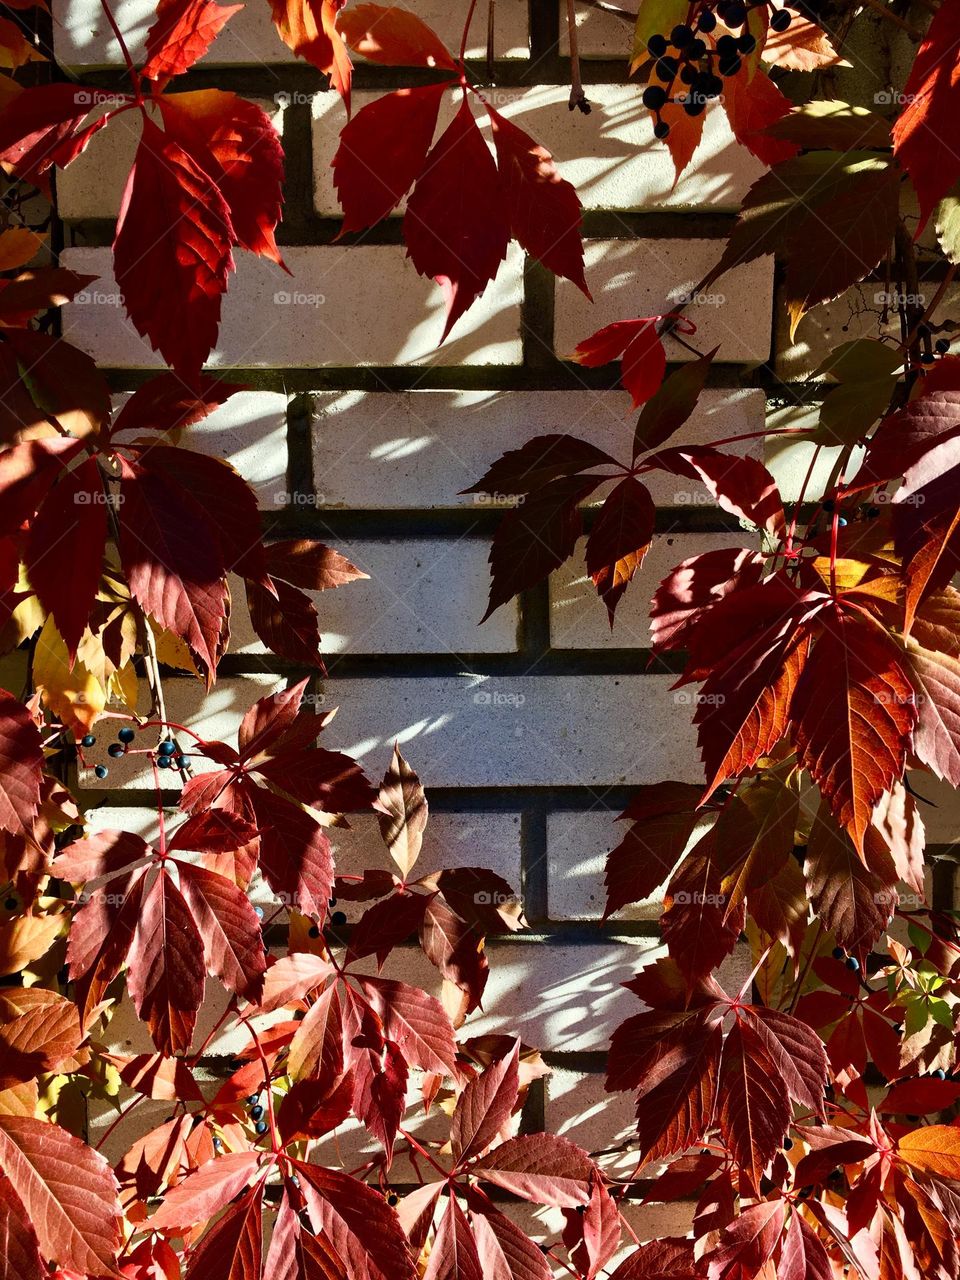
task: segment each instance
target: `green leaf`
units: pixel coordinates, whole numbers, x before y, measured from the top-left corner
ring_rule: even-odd
[[[634,459],[642,452],[657,448],[667,440],[687,421],[694,409],[705,384],[713,358],[719,348],[715,347],[697,360],[682,365],[667,377],[658,390],[644,406],[637,421],[634,440]]]

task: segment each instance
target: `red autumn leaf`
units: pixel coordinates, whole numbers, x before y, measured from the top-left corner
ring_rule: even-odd
[[[259,920],[249,899],[230,879],[198,866],[178,861],[181,890],[203,942],[204,961],[208,972],[219,978],[228,989],[248,999],[256,999],[266,965]]]
[[[0,280],[0,325],[17,328],[24,327],[40,313],[68,302],[96,278],[78,274],[65,268],[53,267],[24,272],[12,280]]]
[[[769,136],[764,131],[791,112],[793,104],[761,69],[751,76],[749,67],[741,67],[737,75],[725,77],[723,104],[732,130],[738,142],[744,145],[765,165],[774,166],[796,154],[798,150],[796,143]]]
[[[251,623],[260,640],[275,654],[301,666],[312,666],[325,673],[325,666],[320,651],[321,640],[316,606],[302,590],[283,581],[268,579],[276,594],[257,582],[247,581],[246,591]]]
[[[304,589],[322,591],[335,588],[360,579],[366,579],[370,576],[357,568],[338,552],[322,543],[311,539],[299,539],[270,543],[266,548],[266,560],[269,571],[274,580],[279,579]]]
[[[499,171],[508,208],[511,234],[528,253],[556,275],[573,281],[587,297],[592,298],[584,276],[583,246],[580,233],[581,207],[575,188],[560,176],[550,152],[485,102],[491,121]]]
[[[382,977],[357,977],[359,986],[383,1025],[384,1036],[398,1045],[408,1062],[425,1070],[457,1076],[456,1053],[452,1024],[439,1000],[427,993],[405,983]]]
[[[146,36],[146,61],[141,73],[145,78],[157,81],[162,87],[169,78],[183,73],[205,54],[229,18],[241,9],[242,5],[221,6],[210,0],[158,0],[156,17]]]
[[[23,1206],[8,1180],[0,1177],[0,1280],[47,1280],[49,1273],[45,1262],[40,1253],[37,1235],[29,1221],[25,1219]]]
[[[269,0],[274,24],[283,42],[295,53],[331,77],[332,87],[343,97],[349,114],[352,67],[346,47],[336,26],[337,15],[340,7],[339,0]]]
[[[603,465],[618,466],[615,459],[590,442],[565,434],[546,434],[534,438],[520,448],[507,451],[488,470],[480,480],[461,492],[466,493],[486,493],[515,497],[534,493],[556,479],[568,478]]]
[[[351,49],[370,61],[386,66],[423,66],[458,71],[455,62],[438,36],[417,16],[401,7],[364,3],[344,9],[339,15],[338,28]]]
[[[357,1280],[415,1280],[416,1275],[405,1238],[395,1212],[378,1192],[342,1172],[295,1160],[291,1163],[300,1179],[311,1225],[318,1236],[323,1233],[351,1277]]]
[[[631,818],[635,821],[621,841],[607,856],[605,871],[607,895],[604,919],[627,904],[647,899],[665,881],[679,860],[693,832],[698,816],[697,810],[701,788],[674,783],[678,794],[668,804],[661,801],[665,786],[660,784],[652,787],[642,787],[621,819]]]
[[[811,827],[804,870],[808,895],[818,918],[834,933],[840,946],[862,960],[886,928],[898,901],[897,886],[898,876],[888,849],[874,826],[867,826],[862,849],[855,848],[850,834],[837,828],[829,816],[825,800]]]
[[[199,504],[157,472],[125,463],[121,481],[122,508],[121,557],[132,595],[159,624],[182,638],[212,673],[216,669],[225,614],[226,587],[218,535]]]
[[[41,779],[44,760],[39,730],[26,708],[14,696],[0,689],[0,829],[15,832],[23,831],[37,811],[40,798]]]
[[[758,1191],[764,1169],[782,1143],[792,1115],[789,1096],[782,1079],[755,1030],[744,1022],[737,1021],[724,1042],[718,1089],[717,1120],[723,1140],[731,1151],[750,1187]]]
[[[242,1191],[248,1187],[257,1170],[258,1154],[252,1150],[225,1154],[204,1165],[167,1191],[162,1204],[150,1220],[151,1229],[176,1232],[207,1221],[216,1216]]]
[[[73,1002],[43,988],[6,988],[0,998],[0,1089],[6,1089],[19,1082],[32,1080],[42,1072],[51,1071],[75,1053],[83,1038],[76,1007]]]
[[[454,1111],[451,1142],[454,1158],[460,1163],[472,1156],[480,1154],[494,1139],[509,1119],[517,1102],[519,1082],[519,1040],[509,1053],[489,1066],[466,1085]]]
[[[783,1246],[777,1268],[778,1280],[833,1280],[835,1272],[824,1245],[813,1229],[798,1212],[793,1212],[784,1239]]]
[[[642,563],[653,537],[656,511],[647,487],[629,476],[619,483],[608,495],[594,523],[587,540],[586,553],[586,566],[599,595],[605,602],[612,628],[617,604]]]
[[[186,386],[176,374],[168,372],[156,375],[140,385],[124,403],[116,418],[110,434],[112,438],[123,432],[159,431],[172,433],[200,422],[243,387],[209,375],[202,375],[195,386]]]
[[[445,340],[456,320],[465,312],[496,275],[507,250],[510,234],[508,219],[500,195],[496,165],[465,97],[454,119],[432,149],[407,205],[402,229],[409,256],[420,275],[432,276],[443,290],[446,303],[446,317],[441,341]]]
[[[601,482],[601,477],[568,475],[549,482],[503,516],[494,536],[489,556],[492,580],[489,600],[484,620],[515,595],[541,581],[572,555],[582,531],[582,517],[578,507]]]
[[[785,525],[782,500],[774,478],[762,463],[752,458],[726,454],[710,447],[690,448],[677,447],[655,454],[646,460],[651,466],[656,466],[704,483],[722,508],[778,537],[783,533]]]
[[[120,1243],[119,1216],[115,1182],[106,1160],[89,1146],[59,1126],[29,1116],[0,1115],[0,1165],[21,1205],[23,1216],[33,1225],[43,1257],[86,1274],[101,1276],[114,1274],[116,1251]]]
[[[601,329],[576,347],[570,359],[589,368],[604,365],[619,357],[621,358],[621,378],[624,388],[632,394],[634,408],[649,400],[661,386],[666,368],[666,356],[658,326],[664,317],[653,316],[612,323]]]
[[[31,584],[44,607],[51,612],[70,655],[74,657],[90,615],[100,582],[107,525],[105,495],[97,460],[89,458],[72,471],[64,474],[45,500],[31,526],[28,540],[26,562]]]
[[[791,702],[790,713],[799,760],[817,782],[835,817],[849,831],[857,850],[862,852],[865,835],[876,802],[902,774],[910,735],[916,721],[915,694],[891,642],[875,624],[837,613],[828,619],[801,674]]]
[[[179,144],[146,118],[142,137],[124,194],[114,244],[115,272],[129,318],[137,330],[186,381],[194,382],[215,343],[219,326],[221,299],[234,263],[231,245],[237,242],[228,204],[214,181]]]
[[[548,1280],[552,1273],[543,1254],[538,1246],[521,1227],[495,1208],[487,1198],[478,1196],[470,1202],[472,1229],[483,1274],[487,1276],[502,1276],[506,1280]]]
[[[784,1217],[784,1202],[780,1200],[767,1200],[745,1209],[719,1233],[716,1246],[708,1255],[710,1280],[738,1277],[746,1273],[760,1273],[771,1258],[780,1241]]]
[[[325,912],[332,890],[334,874],[333,860],[329,841],[322,827],[304,809],[262,787],[251,787],[248,793],[261,833],[260,869],[273,891],[308,915],[319,916]]]
[[[278,132],[261,107],[232,93],[212,89],[159,97],[165,131],[215,183],[228,209],[235,244],[282,265],[282,258],[275,239],[275,228],[281,217],[284,156]]]
[[[469,1222],[457,1202],[455,1194],[450,1193],[446,1208],[442,1213],[423,1280],[482,1280],[483,1274],[480,1260]]]
[[[128,954],[128,986],[139,1016],[148,1024],[157,1048],[168,1055],[186,1052],[189,1048],[204,989],[203,943],[187,901],[168,873],[162,867],[145,893]]]
[[[511,1138],[471,1165],[471,1171],[482,1181],[489,1182],[526,1200],[536,1203],[574,1209],[589,1202],[592,1184],[596,1176],[596,1167],[587,1154],[574,1144],[558,1136],[544,1133]]]
[[[439,110],[447,85],[441,84],[395,90],[362,108],[341,131],[339,147],[332,162],[334,184],[344,215],[340,235],[362,230],[374,225],[385,217],[399,204],[423,170],[435,131]],[[385,135],[390,137],[391,143],[386,149],[382,143]]]
[[[687,635],[696,630],[703,611],[739,587],[755,585],[760,581],[763,570],[763,558],[746,548],[719,548],[685,560],[662,581],[653,598],[651,612],[652,647],[657,651],[684,649]]]
[[[946,194],[960,175],[960,134],[957,130],[960,89],[953,51],[960,37],[960,12],[955,4],[946,4],[935,14],[917,54],[903,91],[903,107],[893,127],[894,154],[910,176],[919,201],[920,219],[915,232],[919,235],[938,200]]]
[[[244,1280],[258,1275],[261,1263],[263,1240],[263,1181],[261,1180],[239,1201],[230,1207],[206,1234],[191,1256],[187,1268],[185,1280]]]
[[[75,135],[93,108],[101,104],[110,95],[95,92],[72,83],[55,83],[28,89],[6,104],[0,112],[0,162],[10,165],[17,175],[35,183],[44,181],[43,175],[56,162],[62,163],[57,150]]]

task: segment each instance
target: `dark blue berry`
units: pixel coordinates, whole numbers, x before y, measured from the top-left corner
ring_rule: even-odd
[[[839,527],[847,527],[847,520],[842,517],[838,517],[837,523]]]
[[[738,42],[736,38],[728,33],[720,36],[716,43],[716,49],[718,54],[722,57],[733,57],[737,55],[738,51]]]
[[[133,741],[135,737],[135,730],[129,726],[125,726],[120,729],[117,736],[121,743],[129,743]]]
[[[702,39],[696,38],[689,43],[684,52],[685,57],[692,61],[697,62],[703,57],[707,50],[705,42]]]
[[[697,24],[698,30],[707,33],[712,32],[718,23],[715,14],[710,9],[705,9],[700,13]]]
[[[839,961],[844,959],[846,954],[844,948],[837,946],[833,950],[832,954],[834,959]]]
[[[658,60],[654,69],[657,76],[662,82],[669,83],[674,79],[677,73],[678,68],[678,64],[676,59],[670,56],[664,56]]]
[[[932,1077],[938,1080],[946,1080],[946,1073],[943,1069],[938,1069],[931,1073]]]
[[[95,776],[100,779],[107,777],[109,772],[107,767],[103,765],[97,765],[94,770]]]
[[[793,1141],[788,1136],[783,1143],[783,1149],[787,1151],[791,1150],[793,1146]]]
[[[89,748],[95,745],[96,739],[94,735],[87,734],[82,737],[81,744],[84,748]]]
[[[166,739],[159,744],[158,751],[160,756],[172,756],[176,754],[177,750],[176,743],[170,739]]]
[[[845,962],[847,968],[853,972],[859,972],[860,968],[860,962],[855,956],[848,956]]]
[[[112,743],[108,748],[107,755],[113,758],[117,758],[123,756],[126,751],[126,747],[120,743]]]
[[[257,1094],[252,1094],[247,1097],[246,1102],[251,1106],[256,1104],[259,1100],[259,1093]]]
[[[10,896],[5,899],[4,904],[4,908],[8,911],[14,911],[19,907],[19,902],[16,897]]]
[[[753,52],[756,46],[756,39],[751,33],[745,32],[738,38],[737,42],[738,48],[741,54],[748,55]]]
[[[399,1198],[396,1193],[391,1192],[386,1197],[388,1205],[395,1206],[398,1202]]]
[[[679,76],[682,83],[688,85],[692,85],[698,76],[698,72],[695,66],[691,65],[684,65],[680,70]]]
[[[173,765],[173,761],[167,756],[162,756],[157,758],[156,762],[158,767],[164,769],[170,769]]]
[[[341,926],[347,923],[347,919],[346,914],[342,911],[339,910],[334,912],[331,917],[331,923],[334,925]]]
[[[267,1132],[268,1126],[266,1121],[261,1120],[257,1124],[255,1130],[256,1134],[261,1136]]]
[[[790,27],[792,20],[792,16],[786,9],[779,9],[772,14],[769,25],[776,32],[784,32]]]
[[[257,905],[254,909],[255,915],[260,919],[262,919],[264,914],[263,908]]]
[[[693,37],[693,33],[690,27],[684,24],[678,24],[671,31],[670,41],[676,48],[681,49],[692,41]]]
[[[308,936],[313,939],[317,939],[320,935],[320,930],[316,925],[312,925],[308,931]]]
[[[660,57],[666,52],[667,46],[667,39],[661,34],[653,34],[648,40],[647,47],[650,54],[655,57]]]
[[[946,354],[950,349],[950,343],[948,339],[941,338],[936,341],[936,351],[941,354]]]
[[[251,1117],[254,1121],[259,1121],[262,1117],[264,1113],[264,1108],[258,1104],[253,1106],[250,1113]]]
[[[718,70],[721,75],[727,77],[732,77],[737,75],[741,68],[741,61],[739,57],[721,58],[718,63]]]
[[[177,755],[175,763],[177,768],[181,771],[187,767],[188,763],[187,757],[181,755]]]
[[[931,364],[935,362],[935,355],[931,352],[922,352],[919,357],[922,364]]]
[[[727,26],[733,28],[742,26],[746,20],[747,14],[745,6],[738,0],[734,0],[734,2],[728,5],[725,11],[723,20]]]
[[[644,91],[642,97],[643,104],[649,109],[655,111],[660,109],[664,105],[667,95],[665,90],[659,85],[649,85]]]
[[[686,114],[692,117],[698,116],[704,111],[706,104],[704,100],[698,96],[693,96],[682,99],[682,105]]]
[[[670,125],[663,121],[658,121],[654,126],[653,132],[655,137],[660,140],[666,139],[670,132]]]

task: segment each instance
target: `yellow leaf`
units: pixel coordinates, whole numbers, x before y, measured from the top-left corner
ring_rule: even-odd
[[[122,702],[132,713],[136,714],[139,688],[138,679],[133,663],[129,662],[112,676],[109,683],[109,690],[112,697]]]
[[[908,1164],[919,1171],[954,1180],[960,1180],[960,1127],[944,1125],[933,1125],[913,1130],[902,1137],[898,1144],[899,1155]]]
[[[44,704],[75,732],[85,733],[89,730],[103,711],[107,701],[104,689],[78,658],[71,669],[67,649],[51,615],[44,625],[35,649],[33,674],[35,684],[42,692]]]
[[[38,1103],[38,1087],[36,1081],[27,1081],[0,1091],[0,1115],[24,1116],[33,1117],[37,1111]]]
[[[196,675],[200,675],[187,645],[179,636],[158,626],[151,620],[150,624],[154,635],[158,660],[164,665]]]
[[[0,923],[0,974],[7,975],[20,972],[25,966],[34,962],[47,952],[63,929],[64,917],[58,912],[45,915],[26,915],[13,918],[4,923]]]

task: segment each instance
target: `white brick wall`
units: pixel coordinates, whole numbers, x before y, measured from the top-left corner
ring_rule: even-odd
[[[586,244],[587,279],[594,297],[593,306],[570,281],[557,281],[555,348],[558,355],[567,357],[579,343],[603,325],[634,316],[663,314],[677,307],[716,263],[722,251],[722,240],[654,239],[619,241],[591,241]],[[727,273],[706,294],[706,303],[689,307],[685,314],[699,326],[691,344],[703,353],[720,343],[717,363],[747,363],[764,361],[769,355],[773,300],[773,259],[767,255]],[[668,359],[682,361],[695,358],[689,350],[668,337],[665,342]]]
[[[63,64],[79,67],[113,64],[119,60],[119,52],[99,4],[93,0],[54,0],[56,55]],[[240,64],[256,67],[296,61],[273,28],[268,4],[251,2],[231,18],[205,59],[203,65]],[[526,0],[498,0],[495,50],[497,57],[516,58],[527,57]],[[146,33],[155,11],[151,0],[120,0],[111,6],[135,59],[142,59]],[[437,0],[419,0],[414,9],[456,52],[464,19],[460,9]],[[486,23],[478,16],[472,27],[467,56],[476,58],[486,55]]]
[[[736,208],[749,185],[764,171],[761,165],[735,143],[722,111],[709,112],[697,170],[674,185],[675,171],[668,151],[654,142],[651,115],[642,105],[636,85],[590,86],[591,115],[568,112],[569,89],[563,86],[543,86],[522,90],[494,90],[485,95],[496,110],[528,133],[552,153],[562,176],[575,185],[584,209],[620,210],[703,207],[722,209]],[[337,217],[340,211],[330,165],[339,144],[339,133],[344,121],[343,107],[332,92],[314,98],[314,203],[318,213]],[[452,117],[460,95],[452,92],[444,101],[437,136]],[[379,97],[378,93],[366,92],[356,94],[355,111]],[[490,130],[487,114],[479,108],[475,114],[488,139]]]
[[[489,583],[488,540],[472,537],[434,539],[336,542],[337,550],[370,576],[328,592],[308,592],[318,608],[323,654],[430,653],[449,655],[509,652],[517,649],[518,608],[513,600],[480,628]],[[267,651],[251,629],[242,583],[236,582],[233,597],[231,653],[262,654]]]
[[[433,281],[420,277],[400,249],[392,246],[292,247],[283,250],[292,278],[274,264],[241,252],[223,306],[219,342],[209,362],[211,367],[297,367],[424,364],[449,365],[515,364],[520,360],[519,309],[521,293],[521,255],[512,247],[494,282],[455,327],[446,344],[436,350],[443,327],[443,298]],[[74,248],[61,254],[64,266],[99,277],[87,292],[93,301],[63,307],[64,334],[104,364],[124,368],[157,368],[161,362],[124,317],[108,249]]]
[[[620,459],[630,456],[635,418],[625,391],[543,391],[490,392],[462,390],[401,393],[325,392],[315,395],[314,470],[316,491],[323,507],[410,509],[486,506],[485,496],[458,492],[476,482],[498,455],[536,435],[560,431],[588,439]],[[708,391],[675,442],[694,443],[762,430],[764,401],[761,391]],[[692,495],[704,496],[703,487],[655,472],[645,480],[659,505],[681,505]],[[759,441],[741,448],[759,453]]]
[[[578,190],[588,218],[587,266],[594,306],[566,281],[555,285],[555,320],[528,308],[530,378],[522,368],[523,256],[514,245],[498,276],[438,352],[444,304],[438,287],[416,275],[401,246],[378,243],[396,230],[375,231],[359,246],[300,243],[283,248],[292,276],[240,252],[211,366],[261,369],[273,390],[252,389],[236,396],[183,438],[190,447],[229,458],[254,487],[269,521],[316,533],[372,576],[317,598],[325,651],[345,657],[344,671],[319,687],[317,709],[341,708],[328,736],[379,778],[396,740],[429,787],[449,789],[428,825],[421,867],[486,864],[526,894],[536,933],[490,943],[491,978],[483,1010],[467,1030],[511,1032],[556,1054],[602,1051],[612,1027],[639,1006],[620,984],[653,955],[652,927],[660,902],[639,903],[602,930],[604,856],[623,833],[609,789],[669,779],[700,780],[690,706],[670,692],[671,677],[643,675],[630,654],[621,673],[570,674],[616,662],[615,650],[647,647],[647,603],[660,578],[685,557],[747,537],[692,531],[707,502],[703,487],[658,474],[647,480],[658,506],[673,508],[676,526],[658,539],[620,605],[614,633],[578,558],[552,576],[548,603],[509,604],[478,629],[487,594],[488,507],[472,495],[459,496],[499,455],[539,433],[566,431],[628,458],[636,417],[623,390],[592,391],[596,376],[552,365],[605,323],[670,310],[714,265],[723,246],[700,216],[733,210],[762,167],[733,140],[722,109],[710,108],[693,168],[676,183],[667,147],[654,141],[636,82],[624,83],[632,25],[583,3],[576,6],[581,57],[614,62],[613,82],[586,86],[593,114],[569,113],[565,84],[539,82],[537,72],[568,52],[564,0],[559,0],[559,48],[528,48],[528,0],[497,0],[495,52],[526,87],[489,89],[492,104],[547,146]],[[877,331],[872,285],[816,311],[790,340],[779,314],[774,334],[773,260],[765,257],[723,277],[687,314],[698,326],[693,347],[720,346],[713,385],[675,442],[698,443],[762,430],[766,405],[754,367],[772,355],[781,378],[801,382],[840,342]],[[285,682],[253,634],[240,590],[235,592],[231,673],[209,693],[185,678],[167,682],[169,715],[212,737],[231,739],[251,702]],[[229,65],[235,86],[271,110],[296,87],[320,83],[278,40],[264,0],[251,0],[227,25],[197,75]],[[120,377],[159,363],[122,315],[107,248],[73,247],[63,254],[64,265],[99,276],[90,300],[63,308],[64,332]],[[619,1145],[633,1129],[632,1098],[603,1092],[601,1075],[578,1073],[575,1058],[545,1083],[546,1125],[594,1150]],[[57,180],[61,215],[70,223],[115,216],[135,145],[137,122],[125,115]],[[301,240],[312,215],[338,217],[329,166],[346,113],[333,94],[313,98],[312,155],[291,155],[291,172],[313,178],[290,193],[289,238]],[[89,761],[110,764],[106,787],[87,773],[80,781],[89,799],[109,801],[87,815],[94,830],[117,824],[153,837],[156,811],[131,805],[151,777],[134,763],[105,757],[113,733],[104,729]],[[116,66],[120,59],[98,0],[53,0],[54,38],[59,59],[74,68]],[[795,500],[811,456],[810,443],[768,439],[732,447],[766,459],[787,502]],[[341,871],[387,865],[373,817],[331,833]],[[925,775],[917,783],[930,842],[949,846],[960,828],[960,801]],[[626,1211],[640,1239],[686,1232],[691,1207],[629,1204]],[[312,484],[299,441],[288,453],[286,413],[291,393],[313,385]],[[150,1041],[124,998],[105,1036],[120,1052],[150,1051]],[[168,1104],[146,1104],[109,1139],[104,1151],[115,1160],[144,1129],[169,1115]],[[139,59],[154,0],[119,0],[113,8]],[[407,0],[455,48],[465,6]],[[348,1162],[370,1146],[365,1136],[347,1125],[318,1151],[322,1159]],[[391,960],[391,972],[436,991],[436,972],[408,947]],[[768,420],[773,425],[814,425],[818,407],[796,407],[786,386]],[[356,108],[375,96],[372,86],[403,84],[403,69],[364,68]],[[537,1240],[558,1229],[557,1213],[510,1209]],[[644,238],[636,212],[674,216],[669,237]],[[26,654],[0,661],[0,686],[21,690]],[[225,997],[210,982],[196,1042],[220,1015]],[[485,52],[485,15],[479,6],[468,49],[474,59]],[[212,1042],[213,1056],[238,1050],[247,1037],[233,1029]],[[114,1112],[95,1105],[89,1117],[94,1141],[105,1133]],[[636,1153],[604,1157],[611,1173],[632,1172]],[[813,482],[829,475],[836,452],[824,449]],[[692,353],[668,338],[669,360],[689,360]],[[742,982],[746,959],[738,954],[727,967]],[[304,502],[289,502],[287,467]],[[549,639],[550,654],[541,653],[529,633]]]

